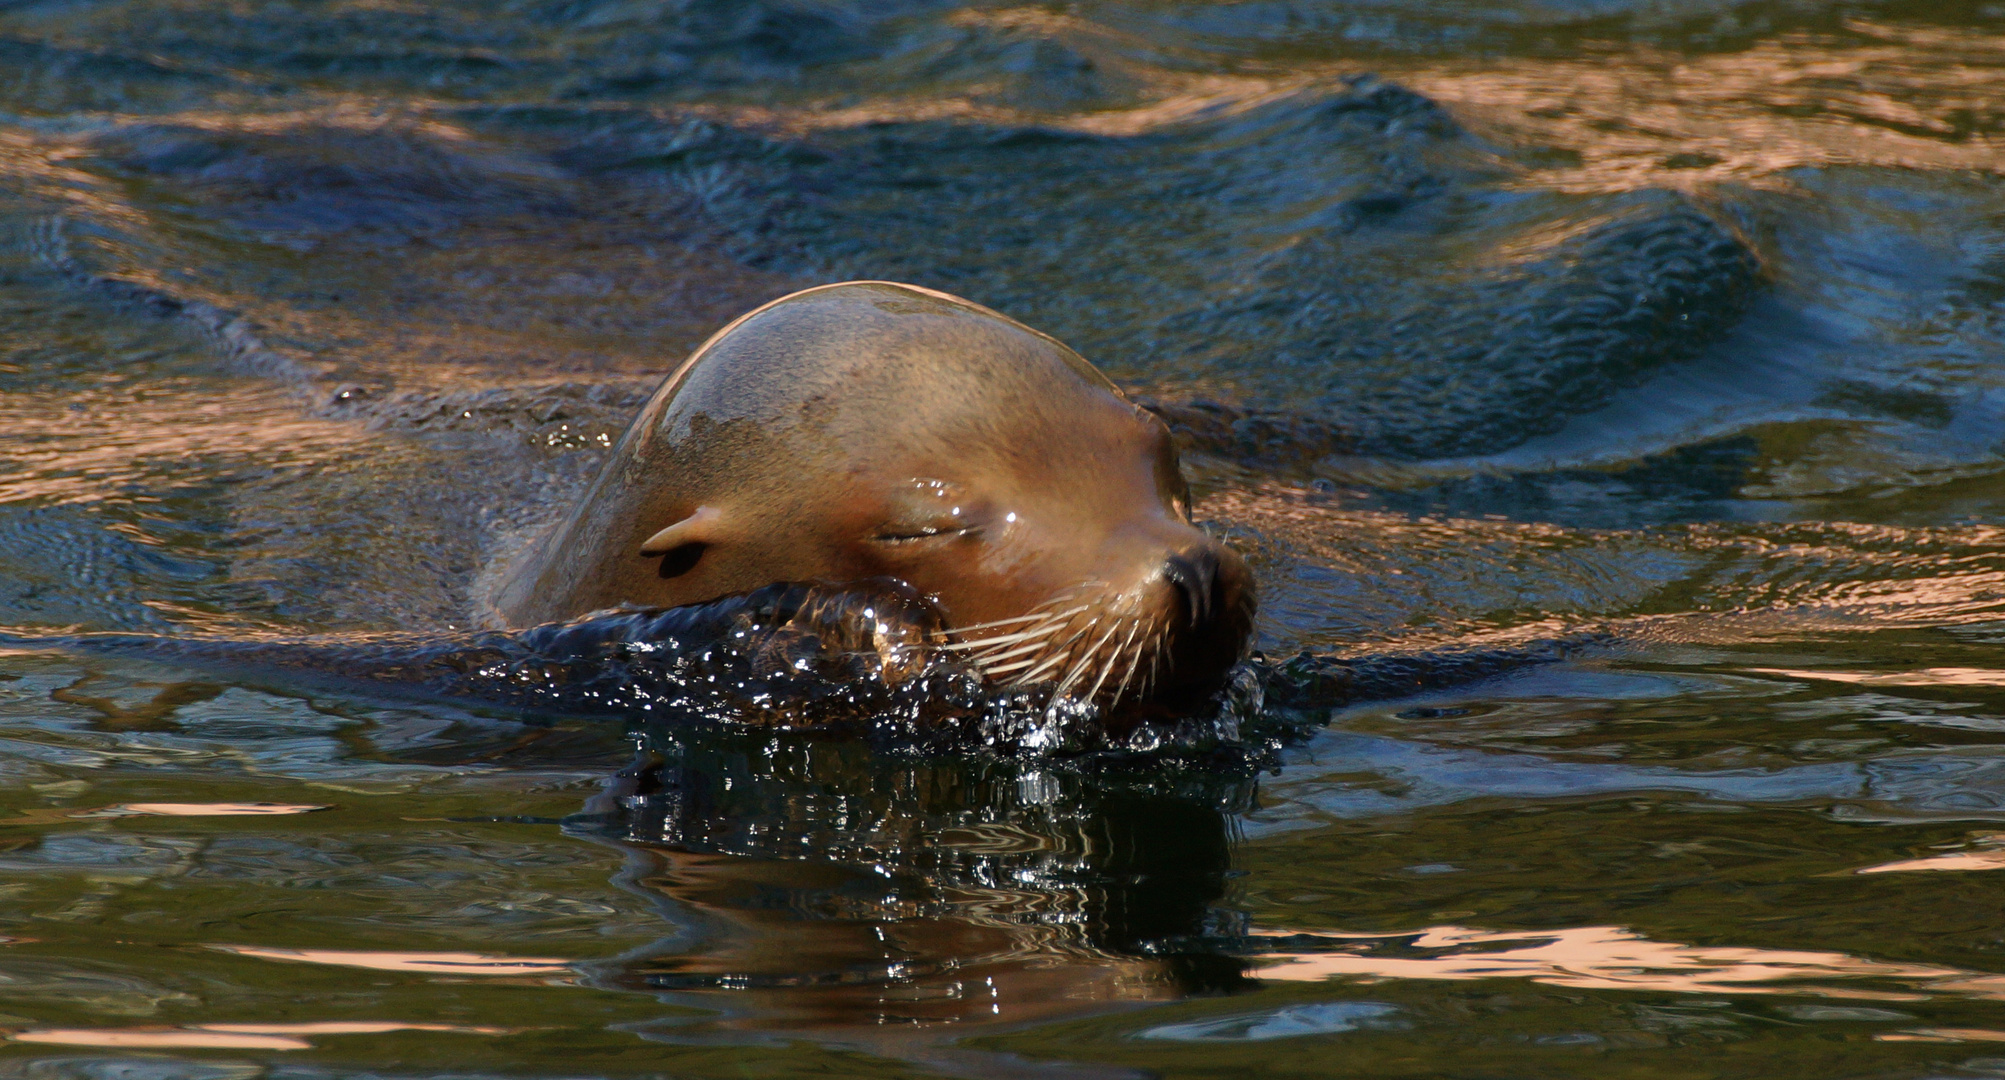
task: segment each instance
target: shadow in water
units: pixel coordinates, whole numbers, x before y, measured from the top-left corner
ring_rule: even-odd
[[[1230,814],[1249,806],[1254,782],[1242,776],[1121,773],[988,756],[895,760],[858,743],[797,736],[644,733],[641,754],[569,828],[630,853],[623,883],[654,900],[684,931],[600,969],[593,980],[603,987],[647,992],[723,1014],[713,1022],[643,1032],[672,1042],[724,1037],[723,1031],[810,1030],[831,1041],[882,1044],[891,1030],[906,1052],[974,1032],[1091,1014],[1127,1003],[1231,991],[1246,985],[1239,958],[1185,950],[1176,943],[1243,932],[1240,915],[1220,906],[1230,874]]]

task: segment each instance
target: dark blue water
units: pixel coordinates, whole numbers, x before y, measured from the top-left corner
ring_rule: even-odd
[[[1991,3],[1340,3],[298,2],[242,4],[0,1],[0,621],[10,633],[376,643],[284,671],[184,652],[17,648],[0,655],[0,1068],[24,1078],[936,1076],[1981,1077],[2005,1073],[2005,479],[2005,9]],[[385,692],[340,665],[477,647],[484,571],[561,511],[658,378],[725,320],[789,290],[857,276],[905,280],[971,297],[1068,341],[1174,425],[1205,517],[1261,575],[1260,664],[1203,740],[1089,755],[977,724],[963,745],[733,730],[730,698],[704,700],[711,728],[638,720],[615,694],[591,717],[532,695]],[[912,705],[859,692],[836,703],[854,714]],[[693,668],[644,672],[673,697]]]

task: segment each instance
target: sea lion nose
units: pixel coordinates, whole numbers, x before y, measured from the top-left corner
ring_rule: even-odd
[[[1219,585],[1219,559],[1217,553],[1209,548],[1199,547],[1178,552],[1169,556],[1163,569],[1163,576],[1176,586],[1183,600],[1193,628],[1200,626],[1211,618],[1216,605],[1215,600]]]

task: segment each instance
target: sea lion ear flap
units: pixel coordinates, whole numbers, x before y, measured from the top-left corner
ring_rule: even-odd
[[[657,532],[642,543],[638,552],[643,556],[664,556],[660,572],[663,577],[677,577],[694,567],[706,548],[720,538],[719,524],[724,516],[716,507],[700,506],[687,517]]]

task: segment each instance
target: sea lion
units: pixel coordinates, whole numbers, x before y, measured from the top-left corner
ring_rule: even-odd
[[[1256,602],[1250,570],[1235,552],[1191,524],[1189,492],[1169,430],[1076,353],[1049,336],[965,299],[910,285],[865,280],[811,288],[768,303],[717,331],[668,378],[629,426],[576,506],[501,574],[491,601],[501,623],[521,628],[621,606],[665,608],[710,601],[784,581],[836,585],[889,580],[916,592],[937,609],[952,649],[997,684],[1052,687],[1058,695],[1118,707],[1193,707],[1214,693],[1247,646]]]

